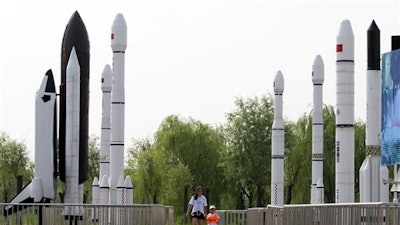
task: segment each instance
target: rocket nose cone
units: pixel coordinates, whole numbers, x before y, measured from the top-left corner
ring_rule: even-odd
[[[125,188],[125,182],[122,176],[123,175],[120,175],[117,186],[117,188]]]
[[[80,70],[79,64],[77,56],[75,49],[75,47],[73,47],[71,51],[67,66],[67,73],[70,70],[75,73],[78,73]]]
[[[101,180],[100,187],[106,188],[109,187],[109,179],[107,175],[104,175],[102,179]]]
[[[336,38],[336,48],[337,62],[350,62],[354,61],[354,37],[350,22],[349,20],[345,20],[341,23],[338,36]]]
[[[348,20],[344,20],[343,22],[342,20],[339,31],[338,36],[354,36],[353,33],[350,21]]]
[[[115,18],[112,25],[114,27],[126,27],[126,23],[123,15],[124,14],[118,13]]]
[[[375,21],[373,20],[370,25],[367,31],[374,32],[380,32],[380,30],[377,25]]]
[[[125,180],[125,186],[128,188],[133,188],[133,186],[130,176],[127,176]]]
[[[106,64],[104,68],[102,73],[101,82],[101,88],[103,92],[108,91],[110,92],[112,89],[112,73],[110,65]]]
[[[99,186],[99,182],[97,177],[95,177],[92,183],[92,186]]]
[[[322,84],[324,80],[324,65],[322,57],[319,55],[317,55],[314,60],[312,67],[312,80],[314,84]]]
[[[119,51],[123,52],[126,50],[127,44],[127,28],[125,20],[122,14],[120,13],[118,14],[117,14],[113,22],[111,32],[111,46],[113,51]]]
[[[377,25],[373,19],[367,31],[367,69],[370,70],[380,70],[380,31]]]
[[[278,71],[275,76],[274,81],[274,90],[275,94],[282,94],[284,89],[284,79],[281,71]]]

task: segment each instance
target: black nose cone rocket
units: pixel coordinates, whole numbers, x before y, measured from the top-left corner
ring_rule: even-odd
[[[59,171],[60,179],[65,183],[65,152],[66,120],[66,70],[70,54],[73,47],[75,47],[76,52],[80,67],[80,107],[79,122],[80,126],[79,133],[79,184],[83,183],[89,178],[88,169],[88,138],[89,140],[88,127],[89,101],[89,68],[90,48],[88,34],[85,26],[78,12],[76,10],[68,22],[65,30],[62,42],[61,59],[61,73],[60,96],[59,148]]]
[[[374,20],[373,20],[369,27],[367,31],[367,69],[370,70],[380,70],[380,31]]]

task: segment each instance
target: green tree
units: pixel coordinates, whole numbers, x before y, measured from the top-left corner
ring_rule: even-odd
[[[286,197],[285,204],[293,204],[310,203],[311,169],[312,136],[312,116],[304,114],[303,116],[298,119],[296,123],[288,122],[285,127],[285,178],[285,195]]]
[[[260,98],[256,97],[247,99],[237,98],[235,102],[236,109],[232,112],[227,114],[227,121],[224,132],[227,149],[223,164],[225,176],[235,189],[234,192],[240,193],[241,197],[237,198],[236,207],[241,209],[246,207],[245,204],[247,201],[247,207],[251,207],[255,206],[259,207],[266,206],[269,200],[270,191],[271,167],[271,138],[273,118],[273,103],[270,96],[263,96]],[[256,204],[253,203],[256,198]]]
[[[218,165],[221,161],[220,156],[224,146],[221,136],[218,130],[191,118],[185,119],[172,114],[166,118],[160,126],[155,136],[155,150],[159,153],[156,155],[163,159],[164,170],[163,191],[162,193],[163,201],[178,208],[186,208],[189,195],[198,185],[205,187],[207,191],[206,196],[211,204],[219,204],[220,195],[223,191],[222,174],[222,170]],[[177,195],[175,193],[182,193]]]
[[[154,145],[152,144],[150,139],[140,139],[136,140],[133,140],[133,145],[129,148],[128,152],[129,158],[127,162],[128,166],[126,170],[126,174],[129,174],[132,178],[135,185],[134,194],[135,199],[134,200],[135,202],[152,204],[156,204],[160,203],[160,191],[163,187],[161,181],[162,179],[163,163],[162,159],[158,155],[159,153],[154,150]]]
[[[0,178],[1,176],[0,190],[1,194],[0,199],[1,202],[8,202],[11,198],[17,194],[17,177],[22,175],[23,183],[24,187],[31,179],[33,175],[33,164],[28,157],[26,145],[10,138],[6,133],[0,132]]]

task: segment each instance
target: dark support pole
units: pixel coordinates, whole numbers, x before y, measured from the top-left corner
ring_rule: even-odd
[[[39,205],[39,210],[38,215],[39,219],[38,217],[39,221],[39,225],[43,225],[43,212],[42,214],[43,210],[43,205]]]

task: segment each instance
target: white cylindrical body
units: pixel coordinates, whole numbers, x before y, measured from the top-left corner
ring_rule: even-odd
[[[380,178],[381,176],[380,183],[380,202],[389,202],[389,184],[385,184],[381,181],[384,179],[388,180],[389,176],[389,171],[387,167],[385,166],[381,166],[380,169]]]
[[[35,198],[34,202],[42,201],[42,197],[50,199],[54,199],[55,197],[56,188],[55,173],[56,169],[54,164],[55,150],[54,140],[57,135],[54,131],[54,127],[57,122],[55,107],[56,107],[56,95],[55,90],[48,90],[48,85],[54,87],[54,78],[50,69],[43,78],[40,88],[35,97],[35,164],[34,162],[35,170],[35,177],[31,184],[33,185],[35,179],[40,179],[40,194]],[[35,200],[39,197],[38,201]]]
[[[354,37],[350,22],[349,20],[344,20],[341,24],[338,36],[337,37],[336,53],[337,58],[336,63],[336,150],[336,199],[336,203],[350,203],[354,202]]]
[[[125,182],[122,176],[123,175],[121,175],[118,181],[117,190],[117,199],[116,203],[119,205],[124,205],[125,203]]]
[[[282,73],[279,70],[275,76],[274,83],[275,100],[274,105],[274,119],[272,129],[272,137],[271,142],[272,142],[271,173],[271,204],[276,205],[284,205],[284,123],[282,115],[283,101],[282,97],[284,88],[284,81]]]
[[[99,198],[100,200],[100,187],[99,182],[97,177],[95,177],[92,183],[92,204],[95,205],[100,203]],[[99,211],[97,207],[96,209],[95,206],[92,210],[92,221],[98,221],[98,215]]]
[[[66,135],[65,142],[66,146],[65,157],[65,191],[64,202],[68,204],[74,203],[72,204],[80,203],[79,188],[79,124],[80,102],[80,67],[74,47],[71,52],[66,70],[66,91],[67,89],[66,98]],[[71,215],[75,216],[79,215],[79,207],[67,207],[64,215]]]
[[[98,179],[99,178],[95,177],[92,183],[92,203],[95,204],[99,204],[100,202],[100,196],[98,195],[100,195],[99,191],[100,193],[100,186],[98,180]]]
[[[109,179],[107,175],[104,175],[102,179],[101,177],[100,188],[100,204],[103,205],[109,204]],[[108,224],[108,219],[109,211],[108,207],[103,207],[99,208],[99,218],[100,224]]]
[[[324,202],[324,189],[323,180],[321,179],[319,179],[316,186],[315,191],[315,195],[314,197],[316,204],[323,204]]]
[[[312,68],[313,94],[313,115],[312,138],[312,173],[311,196],[311,204],[319,204],[323,203],[324,199],[319,195],[318,201],[316,197],[317,185],[318,181],[321,181],[318,192],[324,191],[323,182],[323,117],[323,92],[324,70],[324,65],[321,56],[317,55],[314,61]]]
[[[367,116],[366,123],[366,157],[360,169],[360,202],[379,202],[381,193],[380,189],[382,181],[380,175],[381,166],[380,163],[380,145],[381,123],[381,74],[380,70],[367,70],[367,88],[366,93],[367,97],[366,112]]]
[[[125,111],[125,92],[124,87],[125,65],[125,55],[127,31],[125,21],[122,14],[118,14],[115,19],[112,26],[111,45],[113,52],[113,79],[111,95],[111,127],[110,150],[110,204],[116,204],[116,190],[119,177],[123,176],[124,156],[124,133]]]
[[[126,176],[125,182],[126,190],[126,204],[133,204],[133,186],[130,176]]]
[[[101,81],[102,97],[102,109],[101,132],[101,136],[100,167],[100,179],[105,175],[110,176],[110,138],[111,124],[110,120],[111,112],[111,98],[112,78],[112,74],[111,67],[107,64],[104,68],[102,75]]]
[[[99,203],[102,204],[108,204],[109,202],[109,179],[107,175],[104,175],[102,179],[101,180],[99,192]]]

